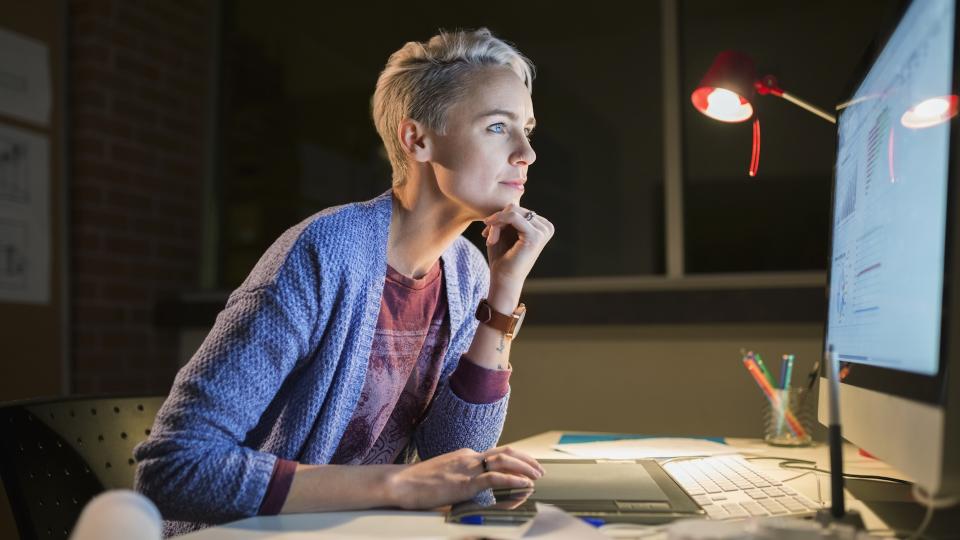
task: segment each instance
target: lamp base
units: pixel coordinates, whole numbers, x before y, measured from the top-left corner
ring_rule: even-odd
[[[847,510],[843,516],[839,518],[832,515],[830,508],[823,508],[818,511],[815,519],[825,527],[831,524],[842,524],[851,526],[858,530],[864,530],[865,526],[861,516],[856,510]]]

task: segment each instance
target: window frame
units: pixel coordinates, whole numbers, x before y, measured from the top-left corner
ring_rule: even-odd
[[[826,311],[826,271],[688,274],[685,267],[683,157],[683,136],[680,50],[679,5],[675,0],[660,0],[662,104],[664,243],[665,274],[614,276],[587,276],[552,278],[531,278],[525,283],[524,299],[534,310],[528,324],[662,324],[723,322],[822,322]],[[223,80],[222,47],[223,6],[217,1],[213,10],[214,17],[210,38],[213,44],[210,78],[208,159],[204,185],[204,216],[199,285],[200,291],[217,292],[221,270],[221,193],[219,176],[222,109],[220,86]],[[584,310],[564,309],[571,304],[589,307]]]
[[[685,267],[681,77],[680,66],[680,41],[677,1],[660,0],[663,103],[664,236],[666,271],[663,275],[635,276],[594,276],[563,278],[536,278],[528,280],[525,286],[525,297],[532,296],[548,304],[564,304],[569,301],[586,301],[608,315],[595,323],[633,324],[658,320],[643,304],[660,306],[663,301],[673,298],[681,308],[679,312],[660,318],[661,323],[693,322],[702,319],[700,314],[709,313],[715,322],[821,322],[825,313],[826,271],[687,274]],[[590,324],[590,319],[562,309],[549,309],[549,320],[556,324]],[[719,309],[714,305],[721,297],[746,303],[738,309]],[[631,309],[616,307],[623,302],[640,304]]]

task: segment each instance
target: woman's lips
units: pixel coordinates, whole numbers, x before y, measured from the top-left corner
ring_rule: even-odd
[[[524,186],[525,181],[517,180],[518,181],[513,181],[499,182],[502,184],[522,192],[525,189]]]

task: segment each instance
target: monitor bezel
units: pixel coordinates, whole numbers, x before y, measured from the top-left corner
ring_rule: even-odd
[[[949,124],[946,216],[944,246],[944,276],[941,297],[941,318],[939,364],[937,374],[927,375],[894,369],[854,363],[842,383],[929,404],[944,404],[946,397],[947,372],[952,352],[950,335],[951,321],[956,315],[956,307],[951,301],[951,289],[956,286],[952,277],[954,253],[960,252],[960,236],[957,232],[960,217],[956,200],[960,192],[957,174],[957,158],[960,154],[957,123],[959,117],[955,117]],[[902,3],[893,22],[867,50],[863,56],[857,71],[839,102],[844,103],[851,100],[874,65],[913,2],[909,1]],[[835,160],[831,185],[830,232],[828,247],[826,274],[826,310],[824,320],[824,334],[823,353],[826,353],[829,326],[835,215],[836,210],[837,168]],[[960,87],[958,77],[958,60],[960,53],[958,46],[958,11],[955,5],[952,68],[952,83],[955,94]],[[845,111],[839,110],[837,117],[835,148],[839,152],[839,123]],[[821,377],[826,377],[827,362],[821,362]]]

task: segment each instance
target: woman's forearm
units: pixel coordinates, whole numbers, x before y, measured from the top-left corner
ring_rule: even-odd
[[[503,332],[481,323],[477,328],[473,341],[466,355],[469,360],[476,364],[488,369],[509,369],[509,361],[511,340],[506,338]],[[500,283],[495,281],[491,283],[489,294],[487,299],[491,307],[501,313],[511,313],[515,310],[519,303],[522,284]],[[476,310],[476,305],[471,308]]]
[[[281,509],[283,513],[365,509],[389,506],[407,509],[431,509],[469,499],[484,489],[529,488],[533,486],[533,480],[542,477],[543,468],[531,457],[504,446],[481,453],[464,448],[412,464],[404,465],[374,465],[356,466],[334,465],[299,465],[285,503]]]
[[[396,506],[389,482],[392,476],[401,469],[404,465],[368,465],[362,466],[340,465],[310,465],[298,464],[287,496],[280,513],[295,513],[365,509],[390,506]]]

